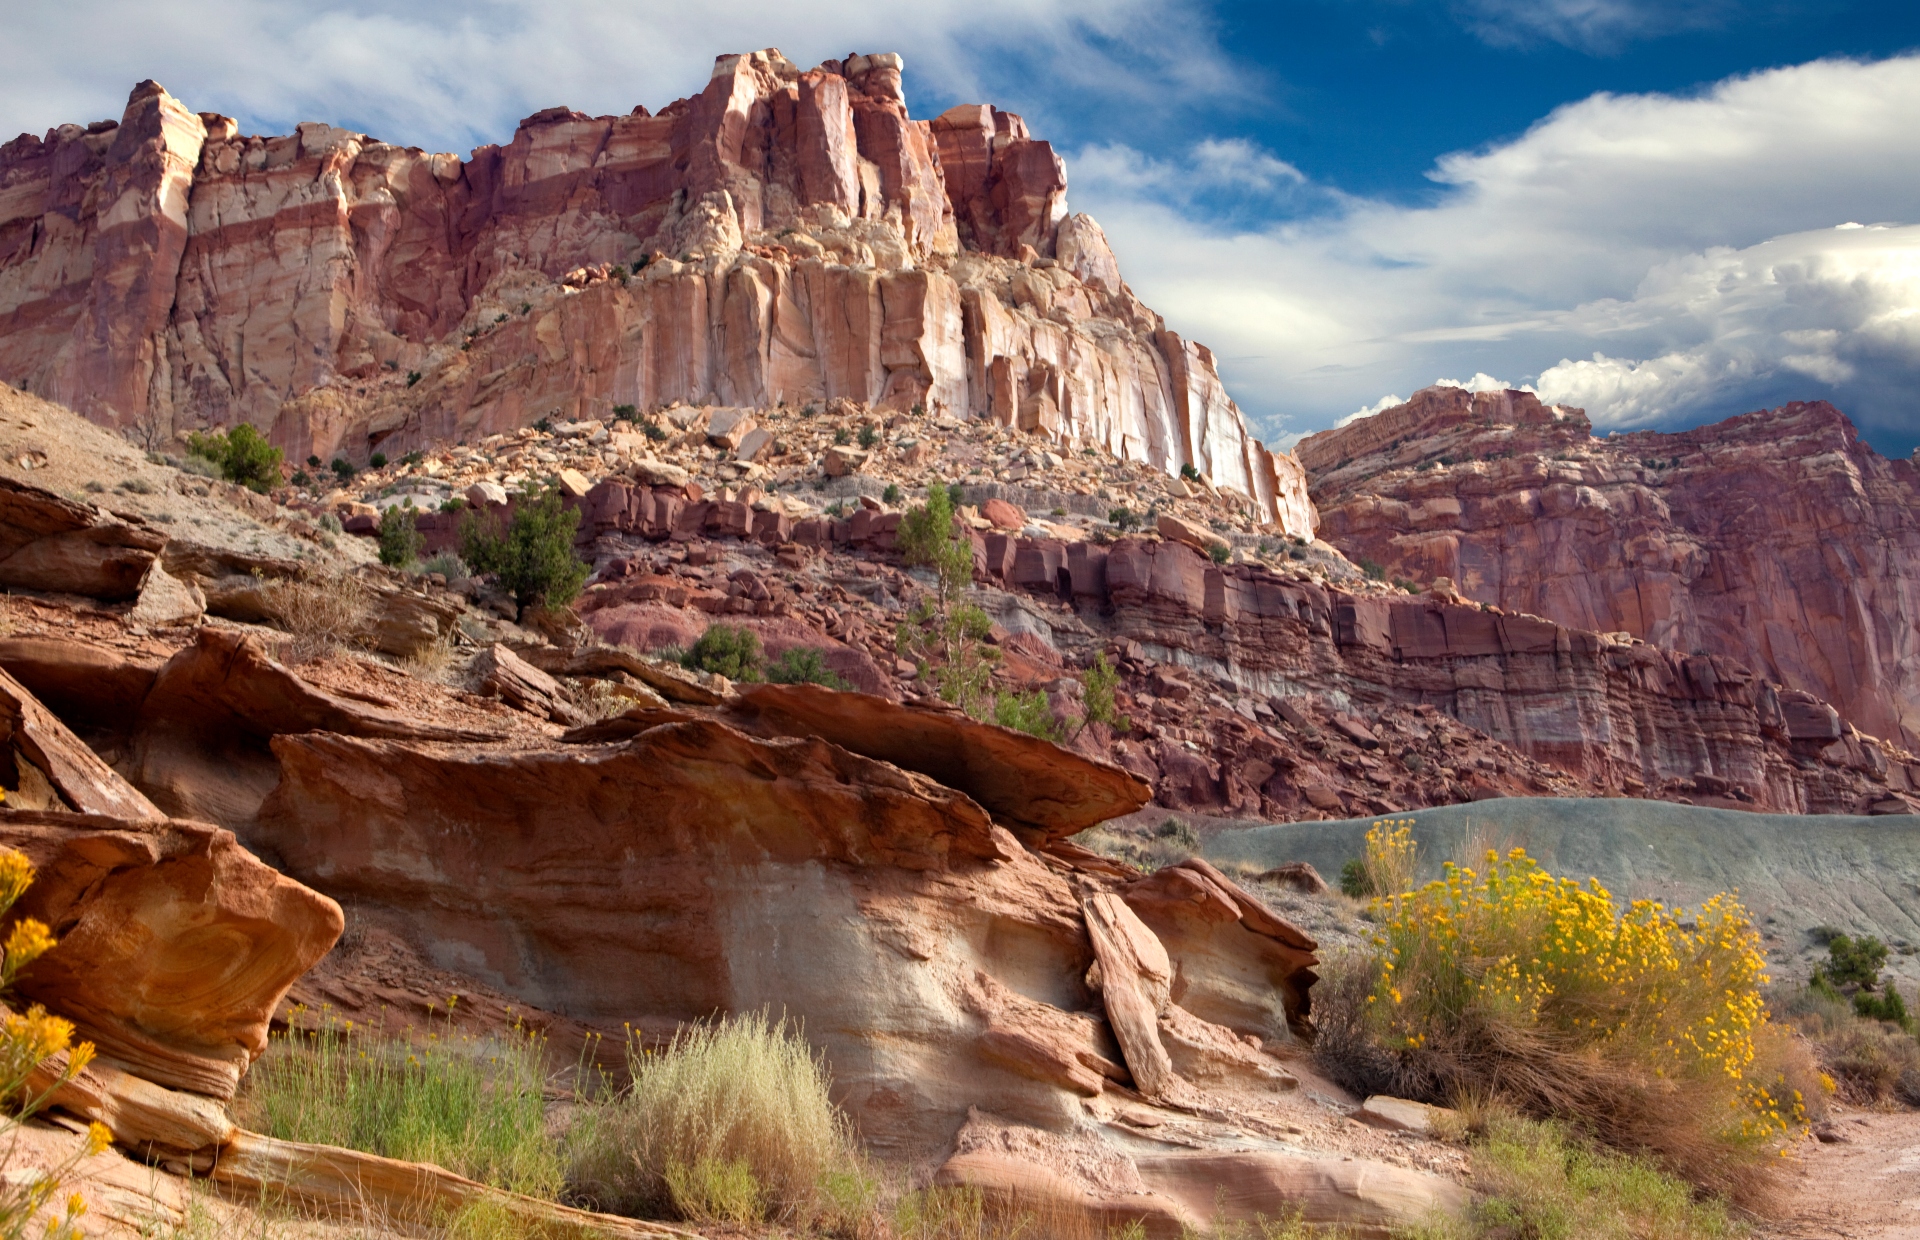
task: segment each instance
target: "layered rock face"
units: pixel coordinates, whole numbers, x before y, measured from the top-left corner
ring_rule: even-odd
[[[241,137],[231,119],[190,112],[152,81],[137,87],[123,120],[23,136],[0,149],[0,376],[106,422],[158,435],[246,421],[264,429],[294,456],[395,452],[559,417],[605,416],[615,405],[797,405],[833,399],[992,418],[1177,472],[1184,464],[1253,499],[1270,520],[1306,508],[1298,465],[1253,440],[1204,346],[1182,339],[1130,293],[1097,222],[1067,212],[1063,163],[1018,117],[983,105],[955,108],[929,122],[908,117],[897,55],[856,56],[803,72],[773,50],[720,58],[705,90],[653,114],[595,118],[555,108],[526,119],[508,144],[478,148],[469,159],[397,147],[315,122],[279,138]]]
[[[1771,682],[1830,701],[1855,727],[1913,748],[1920,740],[1920,475],[1910,461],[1888,461],[1862,442],[1846,417],[1824,402],[1790,404],[1677,434],[1638,432],[1595,440],[1581,411],[1542,406],[1531,394],[1438,388],[1420,392],[1409,404],[1302,441],[1298,454],[1311,473],[1325,537],[1354,559],[1375,561],[1391,575],[1426,582],[1445,576],[1468,598],[1585,629],[1624,633],[1686,656],[1709,654],[1740,662]]]

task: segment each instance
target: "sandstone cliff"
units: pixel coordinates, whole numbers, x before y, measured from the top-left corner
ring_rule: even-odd
[[[1182,338],[1132,295],[1096,222],[1067,212],[1064,164],[1017,116],[984,105],[955,108],[930,121],[909,118],[897,55],[852,56],[804,72],[773,50],[719,58],[706,89],[654,113],[593,117],[554,107],[523,120],[511,141],[460,157],[402,148],[316,122],[281,137],[242,137],[231,118],[191,112],[152,81],[136,87],[123,119],[23,136],[0,148],[0,378],[157,441],[196,427],[254,423],[297,459],[398,452],[514,428],[544,417],[604,416],[616,405],[798,406],[833,399],[994,419],[1177,472],[1185,465],[1252,499],[1268,519],[1311,530],[1299,466],[1251,438],[1205,347]]]
[[[1550,618],[1571,627],[1627,634],[1684,656],[1711,655],[1740,662],[1779,685],[1827,700],[1858,728],[1914,747],[1920,732],[1920,475],[1911,461],[1887,461],[1862,442],[1846,417],[1825,402],[1795,403],[1676,434],[1638,432],[1595,439],[1581,411],[1544,406],[1527,393],[1434,388],[1395,409],[1303,440],[1298,453],[1310,471],[1327,538],[1352,558],[1379,564],[1388,575],[1426,583],[1445,576],[1468,598]]]

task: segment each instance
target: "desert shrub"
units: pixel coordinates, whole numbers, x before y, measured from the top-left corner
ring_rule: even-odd
[[[883,503],[890,505],[897,505],[904,497],[904,493],[897,483],[889,483],[883,491],[881,498]]]
[[[579,521],[579,511],[566,508],[556,488],[538,492],[530,488],[524,495],[505,534],[500,533],[493,513],[467,515],[459,528],[459,555],[475,572],[496,573],[501,584],[522,608],[537,603],[562,608],[578,595],[591,569],[574,551],[573,540]]]
[[[754,681],[761,679],[764,657],[759,638],[753,631],[741,626],[717,623],[710,626],[685,654],[682,661],[688,669],[721,675],[733,680]]]
[[[1534,1118],[1566,1120],[1613,1148],[1644,1153],[1702,1187],[1750,1200],[1767,1189],[1762,1157],[1806,1123],[1801,1085],[1812,1085],[1812,1070],[1795,1060],[1789,1039],[1770,1023],[1760,989],[1766,974],[1757,932],[1736,900],[1724,894],[1710,899],[1692,918],[1648,900],[1621,907],[1600,883],[1553,878],[1520,849],[1488,854],[1483,873],[1449,863],[1442,877],[1412,891],[1380,879],[1411,860],[1395,857],[1401,831],[1378,825],[1370,832],[1367,865],[1377,891],[1372,912],[1380,928],[1370,951],[1348,967],[1360,977],[1315,998],[1326,1046],[1315,1049],[1330,1072],[1354,1089],[1445,1103],[1470,1092],[1491,1090]]]
[[[1345,894],[1356,899],[1396,894],[1412,889],[1417,863],[1417,845],[1412,836],[1413,819],[1376,821],[1372,824],[1362,856],[1348,860],[1342,867],[1339,886]]]
[[[371,619],[372,594],[358,579],[344,573],[303,578],[276,579],[264,586],[264,607],[273,623],[292,638],[287,657],[294,662],[301,662],[362,644]]]
[[[872,1193],[858,1190],[865,1176],[854,1150],[850,1123],[828,1097],[829,1074],[794,1025],[760,1013],[686,1027],[663,1050],[646,1050],[637,1041],[629,1046],[630,1087],[612,1099],[586,1107],[568,1140],[572,1194],[595,1208],[641,1217],[667,1217],[742,1225],[772,1220],[803,1226],[831,1213],[867,1208]]]
[[[783,684],[807,683],[820,685],[835,690],[846,690],[852,687],[850,683],[827,667],[822,650],[810,647],[796,647],[787,649],[766,671],[766,678],[770,683]]]
[[[1117,712],[1116,693],[1119,683],[1118,672],[1108,663],[1104,652],[1097,652],[1082,681],[1087,721],[1104,723],[1120,731],[1129,731],[1131,721]]]
[[[1140,516],[1123,505],[1110,510],[1108,516],[1108,522],[1124,532],[1138,527],[1141,522]]]
[[[372,453],[369,459],[369,467],[373,469],[379,469],[384,468],[388,461],[387,456],[382,452],[376,452]]]
[[[878,431],[871,425],[863,425],[860,429],[857,436],[857,442],[862,449],[871,449],[879,440]]]
[[[563,1167],[556,1142],[546,1134],[543,1095],[547,1059],[542,1038],[518,1026],[506,1034],[478,1037],[458,1031],[449,1012],[439,1027],[391,1035],[328,1016],[317,1029],[294,1028],[273,1035],[269,1049],[249,1072],[238,1105],[252,1127],[279,1139],[342,1146],[409,1161],[432,1162],[495,1187],[552,1198],[561,1190]]]
[[[1856,940],[1844,934],[1836,934],[1827,941],[1829,959],[1820,973],[1835,986],[1857,985],[1869,988],[1875,985],[1889,955],[1887,946],[1876,937],[1866,936]]]
[[[470,571],[467,566],[455,552],[442,551],[421,562],[419,571],[424,574],[438,574],[450,581],[462,580],[470,576]]]
[[[335,457],[328,467],[341,481],[351,478],[357,472],[355,467],[343,457]]]
[[[1386,569],[1377,562],[1362,556],[1357,562],[1363,573],[1367,578],[1378,581],[1384,581],[1386,577]]]
[[[242,423],[225,432],[193,433],[186,437],[189,453],[213,463],[221,477],[262,493],[279,484],[283,451],[273,447],[250,424]]]
[[[9,1012],[0,1022],[0,1096],[9,1101],[0,1114],[0,1139],[8,1139],[42,1108],[57,1089],[71,1081],[96,1057],[93,1043],[73,1043],[73,1024],[35,1004],[23,1012]],[[53,1240],[78,1240],[85,1202],[76,1194],[65,1199],[63,1209],[48,1209],[59,1198],[66,1178],[87,1160],[103,1152],[113,1139],[106,1125],[95,1122],[88,1125],[85,1143],[66,1159],[36,1175],[13,1174],[0,1179],[0,1238],[19,1240],[31,1231]],[[25,916],[13,924],[0,948],[0,995],[6,995],[22,970],[56,945],[48,925]],[[4,918],[32,884],[36,875],[29,858],[17,850],[0,847],[0,918]],[[28,1087],[37,1070],[42,1076]]]
[[[397,505],[387,509],[382,515],[378,528],[378,556],[381,564],[393,567],[404,567],[417,559],[424,544],[424,538],[418,531],[415,510],[409,506]]]
[[[1817,977],[1808,986],[1775,994],[1772,1009],[1807,1038],[1823,1074],[1822,1089],[1855,1104],[1872,1105],[1897,1100],[1920,1107],[1920,1045],[1910,1033],[1874,1018],[1863,1017],[1847,998]]]
[[[213,478],[223,477],[218,463],[198,454],[191,453],[178,461],[178,468],[184,473],[198,477]]]
[[[1198,481],[1201,477],[1200,473],[1192,463],[1183,463],[1180,470],[1180,477],[1184,480],[1191,482]]]
[[[851,433],[844,427],[840,427],[835,429],[833,436],[833,443],[837,446],[845,446],[851,442]]]
[[[1211,544],[1208,549],[1209,557],[1215,564],[1225,565],[1231,557],[1231,549],[1225,545],[1217,544]]]
[[[1878,996],[1864,989],[1853,997],[1854,1012],[1862,1018],[1887,1022],[1895,1025],[1909,1033],[1913,1033],[1914,1023],[1907,1011],[1904,1000],[1893,980],[1887,980]]]
[[[993,721],[998,725],[1051,741],[1058,742],[1064,738],[1064,729],[1054,716],[1046,695],[1042,690],[1035,689],[1024,694],[1012,691],[999,692],[994,699]]]
[[[1403,1240],[1473,1240],[1507,1237],[1547,1240],[1710,1240],[1744,1234],[1719,1201],[1697,1199],[1690,1185],[1648,1160],[1593,1146],[1559,1125],[1497,1115],[1473,1146],[1477,1198],[1464,1218],[1437,1220],[1406,1235]]]

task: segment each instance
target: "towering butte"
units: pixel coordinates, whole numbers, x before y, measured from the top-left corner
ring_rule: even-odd
[[[1067,211],[1064,164],[1017,116],[983,105],[959,106],[928,122],[908,117],[897,54],[857,55],[803,72],[774,49],[719,58],[705,90],[655,113],[592,117],[555,107],[526,118],[507,145],[479,147],[465,162],[312,122],[283,137],[242,137],[231,118],[190,111],[151,80],[135,88],[122,121],[66,126],[0,146],[0,377],[108,423],[159,439],[197,427],[253,423],[294,456],[365,456],[509,430],[542,418],[604,417],[617,405],[797,406],[830,399],[991,419],[1177,472],[1185,465],[1254,500],[1263,521],[1308,512],[1299,466],[1252,439],[1205,346],[1183,339],[1132,294],[1096,221]]]

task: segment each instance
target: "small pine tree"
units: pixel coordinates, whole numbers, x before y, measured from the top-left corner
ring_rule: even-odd
[[[283,453],[273,446],[250,424],[242,423],[225,432],[193,433],[187,437],[188,453],[211,462],[223,478],[263,494],[281,482],[280,471]]]
[[[529,487],[504,536],[491,513],[467,516],[460,528],[460,557],[476,572],[493,572],[522,608],[538,601],[550,607],[563,607],[577,597],[591,569],[574,552],[573,539],[579,523],[579,511],[566,508],[557,489],[538,492]]]
[[[1120,731],[1129,730],[1130,721],[1117,713],[1116,692],[1119,681],[1118,673],[1108,664],[1104,652],[1099,652],[1082,680],[1083,694],[1086,705],[1086,721],[1104,723]]]
[[[1837,986],[1857,985],[1870,990],[1875,985],[1888,957],[1888,947],[1874,936],[1866,936],[1856,940],[1842,934],[1834,937],[1829,944],[1829,961],[1824,974]]]
[[[933,682],[940,696],[976,718],[988,718],[998,711],[991,685],[992,663],[1000,653],[983,642],[992,625],[981,608],[960,601],[972,578],[973,541],[957,527],[953,489],[930,486],[927,501],[906,513],[895,537],[908,564],[933,568],[936,580],[934,600],[916,606],[896,631],[896,645],[902,657],[912,660]]]
[[[418,560],[425,540],[418,530],[415,510],[409,506],[394,506],[386,510],[380,521],[378,529],[379,558],[381,563],[391,567],[402,568]]]

